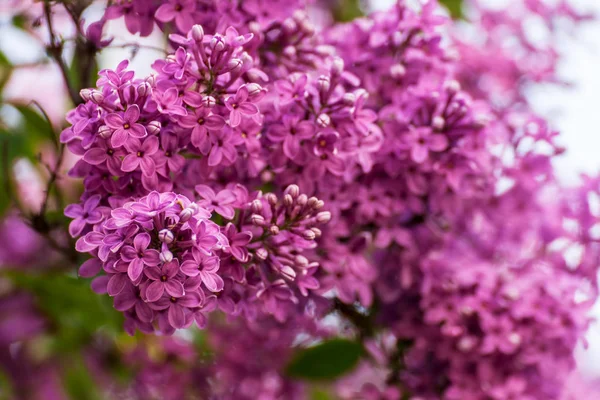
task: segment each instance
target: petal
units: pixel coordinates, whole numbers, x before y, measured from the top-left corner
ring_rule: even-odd
[[[144,251],[143,261],[146,265],[151,266],[155,266],[160,264],[160,253],[156,250],[152,249]]]
[[[88,162],[90,164],[94,165],[98,165],[104,162],[107,158],[107,154],[106,150],[99,148],[93,148],[85,152],[83,157],[84,161]]]
[[[189,260],[183,262],[180,268],[182,273],[183,273],[188,276],[197,276],[199,273],[198,265],[195,261]]]
[[[163,274],[161,269],[158,267],[149,267],[144,270],[144,274],[151,280],[155,281],[160,279]]]
[[[171,325],[175,328],[179,329],[184,327],[185,323],[185,316],[184,312],[183,307],[179,306],[180,305],[172,304],[168,311],[168,320]]]
[[[195,188],[196,192],[203,198],[207,200],[211,201],[216,198],[216,195],[214,191],[209,186],[200,184],[201,185],[196,185]]]
[[[133,291],[127,290],[122,292],[114,298],[114,308],[119,311],[124,311],[128,310],[134,306],[137,300],[137,299]]]
[[[208,160],[208,165],[211,166],[215,166],[221,163],[223,157],[223,153],[221,148],[217,146],[213,146],[210,153]]]
[[[255,115],[259,113],[259,109],[258,108],[255,104],[249,103],[242,103],[244,104],[240,104],[239,108],[238,108],[242,114],[250,116]]]
[[[171,279],[164,283],[165,290],[169,295],[177,298],[182,297],[185,293],[183,285],[180,281],[174,280]]]
[[[446,149],[448,145],[448,140],[446,136],[442,134],[435,134],[430,136],[429,141],[429,148],[434,151],[438,151],[436,152],[442,151]]]
[[[140,158],[139,156],[138,158],[136,154],[128,154],[123,160],[121,167],[121,170],[125,172],[130,172],[136,170],[140,163]]]
[[[224,281],[219,275],[205,272],[206,271],[201,271],[200,273],[203,282],[207,289],[213,292],[218,292],[223,290],[224,285]]]
[[[163,22],[168,22],[172,20],[176,17],[177,13],[174,8],[172,4],[168,3],[164,3],[159,7],[155,13],[155,17],[158,21]]]
[[[296,137],[290,135],[286,137],[283,144],[283,148],[285,155],[292,159],[296,157],[298,154],[300,150],[300,146],[299,141]]]
[[[142,251],[146,249],[149,245],[151,241],[150,235],[144,232],[139,234],[134,238],[134,248],[138,251]]]
[[[111,146],[115,148],[117,148],[123,146],[127,141],[129,134],[128,136],[127,130],[123,129],[124,128],[120,128],[113,132],[113,133],[111,137]]]
[[[237,127],[241,122],[241,113],[237,110],[233,109],[235,110],[231,110],[230,115],[230,126],[233,127]]]
[[[152,322],[154,315],[153,310],[146,304],[142,302],[138,301],[135,305],[135,310],[136,314],[140,320],[147,323]]]
[[[76,237],[80,235],[80,234],[86,226],[87,224],[84,220],[80,218],[75,218],[77,219],[72,220],[70,224],[69,225],[69,233],[72,237]]]
[[[80,267],[78,272],[79,276],[84,278],[88,278],[96,276],[100,272],[102,268],[102,263],[99,259],[93,258],[84,262]]]
[[[140,116],[140,111],[139,107],[135,104],[129,106],[128,107],[124,114],[124,121],[128,122],[130,124],[137,122]]]
[[[150,302],[154,302],[161,298],[164,292],[165,286],[164,282],[158,281],[153,281],[147,288],[145,293],[147,301]]]
[[[135,258],[135,259],[131,261],[128,267],[127,273],[129,277],[132,281],[136,281],[141,275],[143,271],[144,264],[142,260],[138,258]]]

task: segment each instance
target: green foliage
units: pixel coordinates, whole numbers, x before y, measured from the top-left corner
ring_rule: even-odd
[[[33,141],[37,143],[41,140],[47,139],[57,146],[58,146],[57,138],[51,123],[46,115],[42,115],[36,111],[30,106],[15,103],[11,105],[21,114],[23,122],[23,127],[25,135]]]
[[[363,16],[363,12],[361,8],[361,0],[338,0],[333,9],[332,8],[332,13],[335,21],[342,22],[348,22],[360,17]]]
[[[293,377],[302,379],[318,381],[323,380],[331,380],[341,376],[351,371],[357,364],[363,352],[362,346],[356,342],[344,339],[333,339],[321,343],[313,347],[304,349],[297,353],[290,363],[287,368],[287,374]]]
[[[2,91],[4,87],[9,80],[12,73],[14,69],[14,67],[10,62],[3,52],[0,51],[0,101],[1,99]]]
[[[448,10],[450,14],[450,16],[454,19],[462,19],[464,18],[463,9],[463,0],[439,0],[441,4],[445,6]]]
[[[88,344],[91,338],[100,330],[114,335],[122,330],[122,315],[113,308],[109,296],[99,296],[91,291],[88,280],[67,276],[62,273],[27,274],[13,272],[8,275],[17,287],[27,290],[35,296],[39,308],[49,320],[52,333],[52,349],[61,353],[77,353],[79,349]]]
[[[100,400],[101,398],[96,387],[95,380],[91,377],[87,367],[80,356],[75,356],[68,360],[69,364],[64,366],[65,372],[63,378],[65,388],[70,398],[74,400]]]

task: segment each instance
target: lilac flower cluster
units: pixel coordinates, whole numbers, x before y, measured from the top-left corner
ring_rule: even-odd
[[[125,314],[127,331],[172,333],[195,323],[203,328],[215,309],[239,318],[230,327],[240,326],[244,334],[225,329],[211,340],[222,358],[219,379],[229,388],[210,388],[227,398],[303,397],[304,387],[283,377],[280,359],[302,333],[322,338],[323,316],[334,309],[373,357],[363,360],[343,398],[445,398],[449,399],[560,398],[565,378],[574,366],[572,352],[589,323],[586,313],[598,293],[595,279],[600,253],[592,232],[597,220],[588,196],[599,191],[596,179],[574,193],[564,193],[553,176],[551,159],[563,151],[545,122],[523,106],[509,112],[468,77],[481,68],[457,60],[457,54],[469,54],[468,44],[444,43],[447,20],[438,14],[437,1],[426,1],[416,8],[401,0],[387,12],[316,30],[300,2],[285,5],[261,0],[240,2],[177,0],[163,2],[136,1],[116,2],[105,11],[108,19],[123,17],[130,32],[148,36],[156,25],[167,32],[171,53],[153,64],[153,75],[137,79],[125,60],[114,70],[102,70],[96,88],[80,91],[84,102],[66,116],[70,124],[60,138],[79,159],[70,175],[83,178],[85,190],[80,203],[66,208],[78,251],[93,255],[80,268],[80,276],[95,277],[91,287],[114,298],[114,307]],[[222,341],[239,343],[240,348],[265,359],[262,371],[237,351],[230,353]],[[565,256],[567,247],[582,248],[584,256],[574,262]],[[338,334],[349,335],[342,320]],[[494,78],[506,79],[504,68]],[[514,104],[522,93],[512,94]]]

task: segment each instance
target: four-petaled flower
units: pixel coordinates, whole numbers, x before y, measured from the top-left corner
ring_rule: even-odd
[[[152,156],[158,151],[159,145],[158,137],[152,136],[142,142],[137,139],[132,139],[125,144],[126,149],[130,152],[123,160],[121,167],[122,171],[129,172],[136,170],[139,166],[143,174],[147,176],[155,175],[156,167],[155,161]]]
[[[198,202],[201,206],[210,211],[214,211],[227,219],[233,219],[235,212],[233,205],[236,200],[234,193],[230,190],[226,189],[220,191],[216,194],[208,185],[196,185],[195,190],[203,199]]]
[[[170,296],[177,297],[175,298],[181,297],[185,294],[184,287],[181,281],[176,278],[179,271],[179,261],[176,259],[173,260],[164,264],[160,267],[149,267],[144,270],[144,274],[152,281],[145,290],[146,298],[149,302],[153,302],[162,297],[165,292]]]
[[[242,115],[251,116],[258,114],[259,111],[257,106],[249,101],[249,94],[247,86],[244,85],[239,87],[235,95],[228,97],[225,101],[225,105],[230,112],[230,127],[236,127],[242,122]]]
[[[193,250],[190,258],[184,261],[181,266],[181,272],[188,276],[199,276],[206,287],[208,289],[212,292],[218,292],[224,289],[224,280],[216,273],[219,269],[219,258],[215,256],[209,256],[204,254],[197,250]]]
[[[106,115],[105,122],[108,127],[114,130],[111,137],[111,144],[113,148],[121,147],[127,142],[129,138],[137,138],[139,139],[145,137],[147,134],[146,128],[141,124],[137,122],[140,116],[140,108],[135,104],[129,106],[125,112],[121,115],[120,113],[113,113]]]
[[[121,254],[121,259],[129,264],[127,271],[128,276],[132,281],[136,281],[141,275],[145,266],[151,267],[159,265],[160,261],[158,251],[154,249],[148,249],[151,241],[150,235],[144,232],[137,235],[134,239],[133,246],[127,245],[122,247]]]
[[[283,142],[283,150],[286,156],[292,159],[296,157],[300,150],[300,145],[302,140],[312,138],[314,131],[314,124],[309,121],[300,121],[300,118],[296,116],[284,115],[282,119],[282,124],[272,126],[267,135],[269,139],[276,143]]]

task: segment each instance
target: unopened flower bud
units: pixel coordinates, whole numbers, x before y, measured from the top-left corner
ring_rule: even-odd
[[[255,253],[256,257],[263,261],[267,259],[268,257],[268,252],[267,250],[263,248],[258,248]]]
[[[306,194],[300,194],[296,200],[296,202],[299,206],[303,206],[307,204],[308,200],[308,198]]]
[[[265,221],[264,217],[258,214],[252,214],[250,220],[251,218],[251,223],[256,226],[263,226],[265,225]]]
[[[152,89],[149,83],[145,82],[143,82],[137,87],[137,91],[138,95],[143,97],[149,95]]]
[[[157,135],[159,134],[162,127],[161,123],[158,121],[152,121],[148,123],[147,127],[146,127],[149,134],[152,135]]]
[[[444,118],[440,116],[435,116],[434,118],[433,116],[432,122],[431,124],[433,128],[437,130],[441,130],[444,128],[445,122]]]
[[[395,79],[400,79],[405,76],[406,72],[406,68],[401,64],[395,64],[390,67],[390,75]]]
[[[341,75],[344,69],[344,62],[342,58],[338,57],[334,57],[333,60],[331,67],[331,72],[332,76],[336,76],[336,77]]]
[[[321,237],[322,233],[322,232],[319,228],[313,227],[309,229],[315,234],[315,238],[317,238]]]
[[[314,207],[317,203],[319,200],[315,197],[313,196],[309,198],[307,202],[308,207],[314,208]]]
[[[296,277],[296,271],[291,267],[287,265],[281,265],[280,270],[281,274],[285,277],[291,280],[294,280]]]
[[[251,202],[251,209],[253,213],[257,213],[257,214],[261,212],[263,208],[263,204],[260,200],[256,199]]]
[[[191,217],[195,214],[195,210],[193,208],[187,207],[181,211],[179,215],[180,217],[180,221],[182,222],[186,222],[191,219]]]
[[[330,90],[331,84],[329,76],[321,75],[318,79],[317,83],[317,87],[320,93],[326,93]]]
[[[295,260],[294,260],[296,265],[297,265],[300,267],[307,267],[309,263],[308,259],[302,255],[296,255]]]
[[[461,86],[459,82],[455,80],[451,80],[447,82],[446,81],[445,88],[446,86],[446,91],[451,95],[453,95],[459,92],[461,88]]]
[[[276,205],[278,200],[276,195],[272,193],[266,193],[264,197],[271,206],[275,206]]]
[[[227,67],[221,72],[236,72],[240,70],[242,66],[242,60],[235,58],[228,60]]]
[[[328,211],[321,211],[323,212],[319,212],[316,216],[316,219],[318,223],[326,223],[330,221],[331,219],[331,213]]]
[[[326,114],[320,114],[317,119],[316,121],[319,126],[323,128],[330,126],[331,122],[331,118]]]
[[[348,106],[352,106],[354,105],[356,101],[356,97],[354,93],[345,93],[342,99],[343,103]]]
[[[287,194],[285,194],[283,198],[283,203],[286,207],[290,207],[293,203],[294,201],[291,195]]]
[[[284,194],[288,194],[293,198],[295,198],[299,196],[300,192],[298,185],[293,184],[291,185],[290,185],[285,189]]]
[[[302,237],[306,240],[314,240],[316,237],[315,233],[311,230],[304,230],[306,231],[302,232]]]
[[[81,98],[85,101],[87,102],[88,101],[91,99],[91,92],[93,92],[89,89],[81,89],[79,93]]]
[[[168,250],[164,251],[163,251],[159,254],[159,258],[162,263],[167,263],[172,261],[173,259],[173,253]]]
[[[191,35],[194,41],[198,42],[196,43],[200,43],[202,42],[204,37],[204,33],[203,29],[201,25],[197,24],[193,26],[191,31]]]
[[[90,94],[90,99],[93,103],[98,104],[100,104],[104,102],[104,96],[100,91],[96,90],[92,90]]]
[[[98,128],[98,132],[99,136],[105,139],[107,139],[111,136],[112,132],[112,131],[108,126],[104,125],[103,125]]]
[[[201,103],[202,106],[207,108],[211,108],[215,106],[216,105],[216,101],[214,97],[212,96],[206,96],[202,98]]]
[[[164,243],[169,244],[173,242],[174,240],[174,235],[172,231],[168,229],[163,229],[159,231],[158,236],[160,241]]]
[[[296,56],[297,52],[295,47],[293,46],[287,46],[283,49],[282,53],[286,56],[290,58],[292,58]]]
[[[295,32],[298,28],[298,24],[291,18],[287,18],[282,24],[282,30],[287,34],[291,34]]]
[[[279,234],[280,232],[280,230],[278,226],[276,225],[271,225],[269,228],[269,232],[274,236]]]

